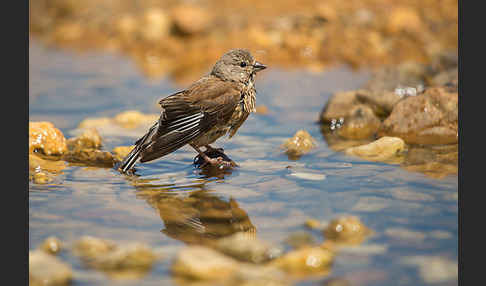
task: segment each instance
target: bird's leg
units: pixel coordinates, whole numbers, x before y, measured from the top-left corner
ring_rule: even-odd
[[[215,148],[211,146],[208,144],[209,145],[204,145],[204,146],[206,149],[206,151],[216,151],[222,153],[224,153],[224,149],[222,148]]]
[[[212,158],[209,157],[197,147],[196,146],[191,144],[190,146],[194,148],[205,161],[206,163],[201,166],[202,167],[207,164],[213,165],[214,166],[218,166],[222,165],[228,167],[232,167],[232,166],[231,162],[224,161],[222,157]]]

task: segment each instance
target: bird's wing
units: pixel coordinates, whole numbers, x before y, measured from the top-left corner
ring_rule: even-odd
[[[235,85],[229,82],[224,82],[218,79],[206,78],[193,85],[186,90],[176,93],[165,98],[159,102],[162,108],[161,116],[158,122],[156,131],[144,139],[136,143],[145,145],[141,154],[141,162],[150,161],[170,153],[189,143],[209,130],[218,123],[227,121],[231,116],[241,97],[241,92]]]

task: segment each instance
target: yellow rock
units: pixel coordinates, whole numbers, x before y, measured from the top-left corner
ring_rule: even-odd
[[[103,167],[112,167],[115,162],[113,156],[110,152],[98,150],[96,149],[88,148],[86,149],[76,149],[71,151],[67,153],[63,156],[63,160],[74,163],[81,163],[89,165],[93,165]]]
[[[71,267],[54,256],[47,254],[41,250],[29,251],[29,285],[32,286],[42,285],[43,286],[65,285],[69,285],[72,279],[73,275]]]
[[[171,267],[172,272],[176,275],[190,278],[196,280],[216,280],[231,277],[239,268],[237,261],[214,250],[213,249],[201,246],[190,246],[183,249],[177,254],[177,256]]]
[[[330,267],[334,257],[334,253],[328,249],[317,247],[304,247],[292,251],[272,261],[269,265],[274,266],[294,275],[301,276],[305,276],[311,274],[326,274],[330,271]]]
[[[60,252],[62,248],[62,244],[60,240],[56,237],[51,236],[44,240],[42,244],[40,245],[40,249],[49,254],[56,254]]]
[[[37,184],[46,184],[52,182],[52,178],[47,174],[44,172],[37,172],[32,175],[32,181]]]
[[[288,139],[283,143],[282,147],[286,149],[286,153],[290,156],[299,156],[305,154],[316,146],[315,141],[307,131],[303,130],[298,130],[292,138]]]
[[[118,245],[111,241],[88,236],[85,236],[76,242],[73,250],[76,255],[80,256],[89,267],[103,271],[114,278],[137,278],[146,274],[151,268],[157,257],[153,251],[149,247],[139,243],[130,243]]]
[[[99,149],[102,145],[102,139],[96,128],[92,127],[85,129],[83,133],[79,136],[75,138],[71,138],[67,140],[67,143],[68,149],[72,150],[77,149],[84,149],[88,148]]]
[[[62,161],[57,161],[45,160],[41,158],[38,156],[31,154],[29,154],[29,171],[34,172],[43,171],[47,171],[51,173],[61,173],[64,168],[66,168],[66,162]]]
[[[55,127],[52,123],[48,122],[29,122],[29,153],[32,153],[36,151],[42,153],[46,155],[61,155],[67,151],[66,139],[61,131]]]
[[[82,236],[74,245],[73,252],[77,255],[86,258],[93,258],[99,255],[103,255],[111,251],[112,251],[116,248],[116,244],[114,242],[90,236]]]
[[[325,229],[324,234],[326,238],[335,242],[339,244],[359,244],[373,232],[368,228],[360,221],[358,217],[352,216],[344,216],[333,220],[330,223]]]
[[[120,161],[122,161],[135,146],[133,145],[131,146],[122,146],[116,147],[112,150],[115,160]]]
[[[364,159],[372,161],[388,161],[392,159],[401,153],[405,148],[405,142],[401,138],[395,137],[388,137],[386,136],[368,144],[363,145],[349,148],[345,150],[345,154],[358,156]]]

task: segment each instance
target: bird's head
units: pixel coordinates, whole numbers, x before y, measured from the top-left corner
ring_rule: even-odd
[[[266,66],[256,61],[252,56],[249,51],[242,49],[234,49],[226,53],[217,61],[212,70],[211,74],[216,76],[224,80],[230,80],[244,83],[246,84],[257,72],[262,70],[266,68]]]

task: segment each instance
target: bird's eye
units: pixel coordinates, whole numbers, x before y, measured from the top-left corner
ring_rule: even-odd
[[[240,65],[240,67],[246,67],[247,65],[247,63],[245,62],[241,62]]]

